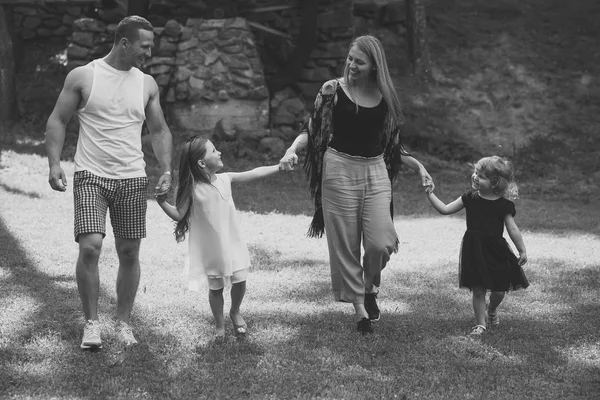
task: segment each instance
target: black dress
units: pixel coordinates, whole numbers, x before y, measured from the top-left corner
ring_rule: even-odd
[[[503,236],[504,228],[504,219],[507,214],[516,215],[515,206],[513,202],[502,197],[496,200],[487,200],[480,197],[477,192],[466,192],[461,197],[466,210],[466,218],[467,230],[464,235],[461,250],[459,268],[459,286],[471,289],[475,287],[481,287],[494,291],[504,291],[528,288],[529,283],[521,267],[518,263],[518,259],[512,251]]]

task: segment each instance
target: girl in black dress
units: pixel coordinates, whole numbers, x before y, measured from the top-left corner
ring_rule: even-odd
[[[487,328],[499,326],[499,320],[496,310],[503,299],[506,291],[527,288],[529,284],[521,266],[527,262],[526,250],[520,231],[513,218],[516,213],[514,203],[508,198],[516,198],[518,192],[510,162],[498,156],[484,157],[475,164],[472,176],[472,189],[447,205],[437,198],[431,189],[426,189],[428,198],[436,210],[445,215],[452,214],[466,208],[467,231],[463,237],[459,268],[459,286],[469,288],[473,294],[473,306],[476,322],[469,334],[473,336],[479,336],[485,332]],[[520,256],[516,257],[503,237],[504,225]],[[489,289],[491,293],[486,317],[486,293]]]

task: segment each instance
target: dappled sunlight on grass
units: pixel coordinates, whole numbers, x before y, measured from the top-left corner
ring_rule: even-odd
[[[13,323],[0,323],[0,341],[7,340],[14,335],[20,336],[27,327],[23,325],[30,316],[35,310],[39,303],[33,296],[27,294],[25,288],[20,288],[13,285],[10,286],[0,283],[0,288],[2,288],[2,293],[0,297],[2,300],[2,307],[0,307],[0,321],[10,321]]]
[[[246,341],[235,340],[228,315],[229,291],[225,291],[226,340],[214,341],[212,319],[205,288],[198,292],[188,291],[185,270],[188,242],[175,243],[172,223],[151,199],[148,205],[148,235],[141,247],[141,280],[131,321],[140,345],[126,350],[117,342],[113,325],[115,314],[115,282],[118,266],[112,229],[108,223],[100,263],[100,317],[105,350],[95,354],[81,353],[78,348],[83,323],[74,276],[78,247],[72,236],[72,186],[64,193],[52,192],[47,184],[45,161],[36,157],[2,153],[0,162],[1,238],[0,292],[2,297],[0,351],[6,360],[8,379],[0,387],[32,397],[41,386],[47,394],[84,397],[91,392],[107,397],[195,398],[199,395],[217,397],[225,390],[232,397],[312,397],[349,398],[349,392],[363,399],[370,392],[374,397],[473,398],[484,392],[488,398],[503,398],[504,382],[512,382],[509,391],[540,399],[559,393],[553,370],[563,373],[566,398],[581,384],[589,385],[598,366],[598,317],[600,238],[595,234],[561,230],[557,233],[522,229],[530,260],[524,268],[531,282],[530,289],[509,293],[500,311],[501,325],[476,342],[464,336],[473,322],[470,291],[457,288],[457,266],[461,239],[465,229],[464,214],[449,217],[397,215],[394,222],[400,238],[400,248],[387,265],[378,301],[383,314],[372,336],[357,335],[352,304],[333,302],[326,238],[315,239],[304,236],[311,217],[301,214],[239,212],[252,259],[247,293],[241,310],[250,332]],[[29,170],[21,169],[29,157],[33,159]],[[34,382],[31,390],[24,382],[25,377]],[[64,163],[69,177],[73,164]],[[493,363],[499,372],[487,371]],[[26,193],[39,193],[39,199]]]
[[[408,302],[391,299],[386,298],[384,302],[380,305],[380,309],[382,313],[389,314],[398,314],[396,315],[408,314],[412,312],[412,307]]]
[[[434,343],[457,358],[466,357],[473,363],[485,365],[491,362],[500,363],[507,365],[522,365],[527,361],[522,355],[514,354],[504,354],[492,345],[485,343],[480,340],[462,336],[449,336],[443,339],[438,343]]]
[[[77,283],[75,279],[74,278],[69,281],[61,281],[53,283],[60,289],[63,290],[77,290]]]
[[[31,154],[24,155],[9,149],[9,150],[0,150],[0,170],[4,173],[13,172],[17,173],[23,171],[47,172],[48,164],[48,158],[37,155]]]
[[[25,348],[32,352],[38,352],[43,358],[45,352],[56,353],[67,350],[69,346],[68,342],[66,341],[61,332],[48,329],[44,331],[34,332],[28,342]]]
[[[298,326],[291,326],[287,324],[279,324],[271,321],[267,324],[257,323],[254,325],[256,329],[253,335],[253,340],[260,344],[267,346],[278,345],[288,343],[298,336],[299,332],[302,329]],[[290,310],[281,309],[282,312],[289,312]]]
[[[595,343],[589,343],[585,342],[564,348],[562,351],[563,355],[568,359],[570,364],[574,364],[575,368],[583,366],[591,366],[596,368],[600,368],[600,341],[596,341]]]
[[[0,267],[0,280],[7,280],[12,277],[12,273],[8,268],[4,268]]]
[[[532,321],[543,322],[547,324],[558,323],[562,323],[566,322],[570,319],[568,315],[572,310],[573,308],[569,303],[555,302],[548,302],[548,299],[543,296],[540,296],[540,292],[536,293],[537,289],[536,287],[531,287],[532,291],[528,289],[528,294],[526,304],[522,312]],[[539,301],[535,301],[538,296],[543,299]]]
[[[310,317],[326,311],[332,311],[336,309],[332,306],[331,298],[320,299],[319,304],[309,301],[289,301],[281,300],[269,301],[268,299],[260,298],[253,296],[248,296],[248,302],[253,301],[252,311],[256,313],[261,313],[271,318],[278,319],[281,315],[285,315],[289,318],[298,317]]]

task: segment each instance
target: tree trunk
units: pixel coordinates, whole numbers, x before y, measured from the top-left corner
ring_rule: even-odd
[[[0,5],[0,125],[15,121],[19,118],[18,106],[17,103],[15,81],[15,65],[13,45],[12,12],[9,7]]]
[[[412,73],[421,78],[427,80],[430,74],[429,65],[429,54],[426,33],[427,35],[426,17],[424,0],[405,0],[407,15],[407,29],[408,55],[412,68]]]
[[[318,32],[317,21],[319,0],[303,0],[301,12],[303,15],[303,24],[300,29],[298,42],[297,46],[287,62],[287,65],[268,81],[267,85],[270,92],[274,93],[298,81],[301,75],[302,69],[309,58],[312,51],[316,46],[318,39]]]
[[[131,16],[132,15],[136,15],[144,18],[148,18],[150,1],[148,0],[128,0],[128,6],[127,15]]]

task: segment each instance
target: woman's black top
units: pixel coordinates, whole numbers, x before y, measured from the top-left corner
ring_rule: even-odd
[[[367,157],[374,157],[382,154],[384,150],[381,145],[381,136],[385,119],[387,108],[386,102],[382,99],[378,105],[374,107],[367,107],[357,106],[346,94],[340,85],[337,91],[337,102],[333,109],[333,137],[328,146],[349,155]]]

